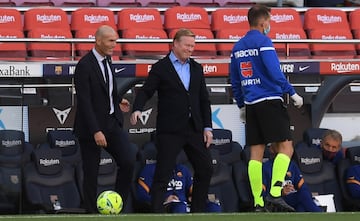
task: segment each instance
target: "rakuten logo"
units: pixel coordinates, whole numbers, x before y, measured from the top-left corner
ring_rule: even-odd
[[[22,145],[22,141],[20,140],[2,140],[2,146],[8,147],[19,146],[17,145]]]
[[[321,15],[317,15],[317,20],[325,24],[339,23],[342,22],[342,18],[339,16],[335,16]]]
[[[271,20],[275,22],[276,23],[282,23],[286,22],[293,21],[295,20],[293,15],[285,14],[276,14],[271,16]]]
[[[205,64],[204,66],[203,64],[203,70],[204,74],[216,73],[218,70],[217,66],[215,65],[209,65]]]
[[[349,63],[345,63],[339,62],[341,63],[331,63],[331,71],[335,71],[339,73],[344,73],[349,72],[358,71],[360,70],[360,66],[359,64],[355,64],[348,62]]]
[[[0,15],[0,23],[12,23],[16,21],[15,17],[13,16],[6,15],[2,15],[1,17]]]
[[[212,144],[217,145],[215,146],[220,145],[228,144],[232,141],[231,140],[227,138],[228,139],[223,138],[221,139],[213,139],[213,140]]]
[[[43,23],[50,23],[57,22],[62,20],[60,15],[56,15],[50,14],[52,15],[48,15],[42,14],[44,15],[38,15],[36,16],[36,20]]]
[[[229,22],[227,23],[234,24],[243,22],[247,22],[248,20],[247,16],[235,15],[223,15],[223,18],[224,22]]]
[[[109,17],[104,15],[96,15],[90,14],[92,15],[84,15],[84,21],[86,22],[93,23],[91,24],[96,23],[100,23],[104,22],[109,21]]]
[[[102,158],[100,161],[99,165],[101,166],[109,164],[110,164],[114,161],[110,158]]]
[[[39,161],[40,165],[47,166],[59,165],[60,164],[60,160],[58,159],[40,159]]]
[[[62,35],[54,35],[46,34],[42,34],[41,33],[40,38],[47,39],[53,39],[51,38],[60,39],[65,39],[66,37]]]
[[[62,148],[65,147],[72,146],[76,144],[77,143],[73,140],[55,140],[55,145]]]
[[[301,158],[301,163],[307,165],[311,165],[315,164],[320,163],[320,158],[311,158],[305,157],[307,158]]]
[[[139,23],[154,21],[155,21],[155,16],[150,14],[151,15],[147,14],[142,14],[142,15],[138,13],[139,14],[129,14],[129,18],[131,22],[132,21]]]
[[[159,36],[155,36],[149,35],[151,36],[140,35],[136,35],[135,38],[138,39],[160,39],[160,37]]]
[[[346,40],[347,38],[346,36],[340,35],[322,35],[321,38],[323,40]]]
[[[289,40],[294,39],[292,40],[296,39],[295,40],[301,39],[301,36],[298,34],[294,34],[288,33],[290,34],[282,33],[276,33],[276,37],[274,38],[278,39],[285,40],[291,39]]]
[[[184,22],[188,22],[200,20],[202,19],[202,16],[200,14],[196,14],[190,13],[192,14],[182,13],[177,13],[176,16],[177,20],[180,20]]]

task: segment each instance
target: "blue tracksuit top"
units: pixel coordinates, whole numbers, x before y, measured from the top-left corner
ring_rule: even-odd
[[[360,165],[355,165],[351,166],[347,169],[345,178],[346,180],[348,190],[352,197],[359,199],[360,197]]]
[[[265,100],[276,99],[282,99],[283,94],[288,93],[290,96],[296,93],[294,89],[285,77],[280,68],[280,63],[271,39],[257,30],[249,30],[247,34],[236,43],[235,43],[231,53],[230,74],[233,94],[239,108],[243,107],[246,104],[254,104]]]
[[[283,196],[285,201],[291,206],[296,209],[297,212],[321,212],[322,210],[315,203],[312,198],[311,192],[305,182],[303,178],[300,170],[296,164],[292,161],[291,161],[288,168],[285,179],[285,184],[290,184],[294,185],[296,192]],[[271,184],[272,174],[273,165],[274,159],[271,159],[263,164],[263,196],[269,194]]]
[[[166,195],[164,196],[164,200],[170,195],[176,195],[181,202],[187,202],[187,198],[192,192],[192,184],[193,184],[191,172],[183,165],[177,164],[173,171],[173,175],[170,180],[167,187]],[[153,180],[156,164],[154,163],[152,164],[146,164],[140,172],[136,189],[137,197],[138,200],[144,202],[151,202],[150,190]]]

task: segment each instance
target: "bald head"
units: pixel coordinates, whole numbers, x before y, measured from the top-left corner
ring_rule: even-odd
[[[115,30],[110,26],[106,25],[101,25],[103,26],[100,26],[97,30],[95,34],[95,38],[100,38],[107,34],[117,34]]]
[[[99,27],[95,33],[95,48],[97,52],[103,56],[112,56],[113,52],[114,47],[115,49],[116,43],[117,38],[118,40],[118,35],[116,31],[110,26],[106,25],[103,25]]]

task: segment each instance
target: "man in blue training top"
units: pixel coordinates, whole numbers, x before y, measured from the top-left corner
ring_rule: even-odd
[[[192,177],[191,173],[187,167],[181,164],[176,164],[172,177],[168,184],[164,198],[164,204],[167,212],[172,213],[184,213],[189,212],[189,205],[187,205],[191,203],[191,197],[193,184]],[[154,172],[155,172],[156,162],[151,164],[146,164],[140,172],[136,189],[137,196],[137,200],[141,202],[151,204],[151,198],[150,191],[153,180]],[[221,208],[219,203],[213,202],[208,201],[206,207],[206,212],[221,212]]]
[[[296,211],[284,201],[281,196],[282,184],[293,153],[293,147],[290,128],[290,122],[286,107],[283,99],[284,94],[289,94],[295,106],[299,108],[303,105],[303,98],[297,94],[292,86],[285,77],[280,68],[280,63],[276,52],[271,40],[267,35],[270,30],[270,8],[262,5],[255,5],[248,10],[248,20],[250,28],[246,35],[237,42],[234,46],[231,55],[230,74],[233,94],[241,113],[245,112],[246,124],[246,144],[251,147],[250,160],[248,166],[248,174],[254,202],[255,211],[261,212],[265,211],[264,206],[265,202],[262,196],[262,160],[266,144],[275,142],[279,147],[279,152],[274,160],[273,166],[272,179],[269,194],[265,200],[267,204],[272,204],[290,211]],[[242,113],[240,117],[245,116]]]
[[[316,204],[313,199],[310,191],[303,178],[300,170],[296,164],[291,161],[288,169],[286,175],[285,180],[283,184],[282,195],[286,203],[293,207],[298,212],[322,212],[323,210],[318,206]],[[264,189],[263,196],[269,195],[269,188],[271,184],[272,172],[272,167],[274,162],[274,158],[277,153],[277,148],[273,143],[270,147],[270,151],[272,155],[268,161],[263,164],[263,187]]]

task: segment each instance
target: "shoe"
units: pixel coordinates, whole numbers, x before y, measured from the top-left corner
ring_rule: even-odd
[[[295,209],[286,203],[282,197],[274,197],[269,194],[265,198],[265,207],[269,209],[270,211],[277,212],[295,212]]]
[[[263,212],[269,212],[264,205],[264,207],[259,206],[261,205],[256,205],[254,209],[254,212],[260,213]]]

